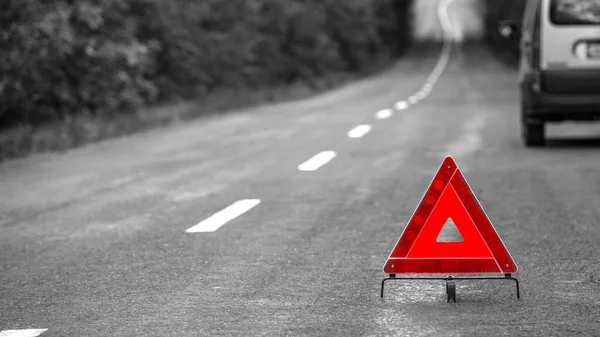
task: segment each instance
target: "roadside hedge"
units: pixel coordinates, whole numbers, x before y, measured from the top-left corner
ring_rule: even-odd
[[[313,80],[338,72],[366,72],[400,54],[409,44],[409,0],[201,0],[2,0],[0,4],[0,130],[21,125],[36,126],[80,116],[110,118],[114,115],[131,113],[135,109],[176,98],[206,97],[222,89],[232,90],[278,86],[298,82],[311,84]]]

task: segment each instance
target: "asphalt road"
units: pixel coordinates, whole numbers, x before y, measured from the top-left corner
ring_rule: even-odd
[[[519,137],[516,73],[498,61],[483,45],[454,48],[443,72],[426,97],[406,106],[399,104],[421,89],[439,60],[440,47],[419,47],[382,74],[314,98],[232,113],[131,137],[104,142],[61,154],[41,155],[0,165],[0,332],[0,336],[235,336],[329,335],[400,336],[541,336],[600,335],[600,126],[593,124],[564,124],[550,127],[548,148],[524,149]],[[384,300],[378,297],[383,265],[445,155],[453,156],[519,267],[522,299],[516,300],[512,282],[459,281],[457,303],[447,303],[443,280],[388,284]],[[188,233],[188,229],[239,200],[260,199],[260,203],[212,232]],[[314,171],[300,171],[298,166],[321,151],[333,151],[337,155]],[[360,125],[370,125],[357,132],[352,139],[347,132]],[[15,334],[17,329],[48,329]]]

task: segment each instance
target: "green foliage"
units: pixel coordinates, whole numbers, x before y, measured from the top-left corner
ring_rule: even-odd
[[[54,121],[62,121],[85,115],[103,118],[132,111],[136,108],[164,100],[180,97],[202,97],[223,89],[234,90],[282,85],[300,81],[308,83],[332,73],[369,71],[375,64],[390,60],[404,50],[408,42],[408,0],[227,0],[1,0],[0,8],[0,128],[22,125],[36,125]]]

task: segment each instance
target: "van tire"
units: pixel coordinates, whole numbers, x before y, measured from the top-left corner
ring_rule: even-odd
[[[523,140],[526,147],[540,147],[545,145],[545,126],[543,122],[534,122],[523,120],[522,123],[522,130]]]

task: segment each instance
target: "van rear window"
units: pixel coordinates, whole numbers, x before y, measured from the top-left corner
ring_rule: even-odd
[[[550,15],[551,22],[557,25],[600,25],[600,0],[551,0]]]

